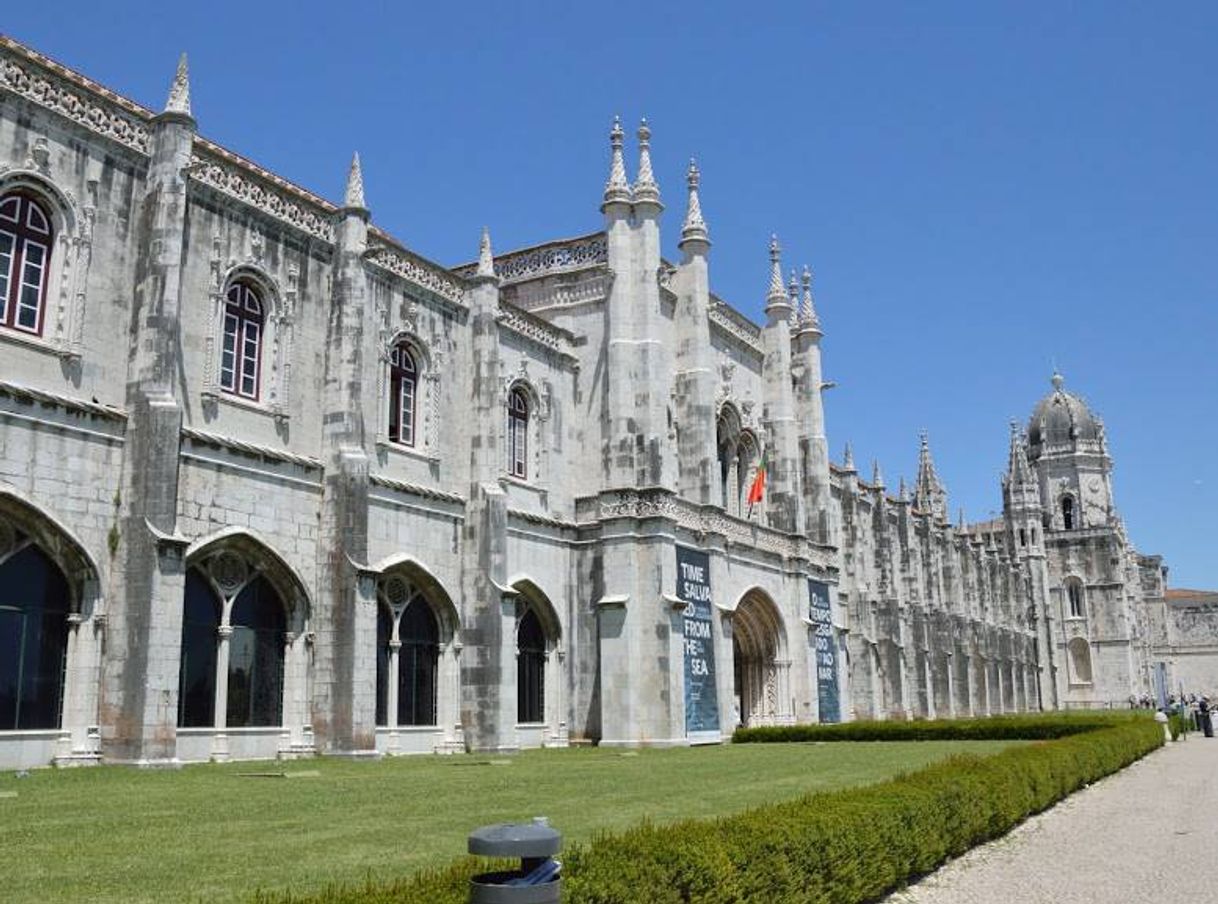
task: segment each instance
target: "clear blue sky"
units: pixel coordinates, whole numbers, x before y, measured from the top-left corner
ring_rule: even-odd
[[[1048,384],[1053,361],[1107,422],[1119,505],[1138,548],[1166,555],[1173,585],[1218,588],[1214,519],[1218,503],[1218,3],[660,3],[106,4],[5,4],[2,30],[146,105],[161,106],[180,50],[190,53],[195,111],[203,134],[324,196],[338,200],[352,149],[360,150],[374,219],[420,253],[449,265],[472,258],[484,223],[500,250],[597,229],[611,115],[651,119],[657,176],[668,205],[664,252],[673,257],[684,201],[684,163],[696,153],[704,174],[703,205],[712,233],[712,285],[755,318],[767,287],[767,236],[779,233],[789,265],[815,268],[827,377],[840,383],[827,402],[834,459],[849,438],[862,471],[878,456],[890,486],[916,470],[918,430],[926,428],[952,504],[977,521],[999,509],[1010,417],[1024,421]]]

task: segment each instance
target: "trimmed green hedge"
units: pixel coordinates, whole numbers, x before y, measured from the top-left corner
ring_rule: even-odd
[[[1117,722],[1146,719],[1144,714],[1121,712],[1115,713],[1056,713],[1037,715],[996,716],[988,718],[899,721],[862,721],[827,724],[808,724],[738,729],[733,736],[732,743],[753,743],[839,741],[1007,740],[1052,740],[1108,727]]]
[[[1163,729],[1149,718],[1111,715],[1054,716],[965,720],[959,723],[853,723],[874,738],[1037,738],[1035,742],[985,757],[960,756],[878,785],[807,796],[714,820],[693,820],[661,826],[646,825],[570,847],[563,856],[565,904],[738,904],[742,902],[851,904],[874,900],[980,843],[996,837],[1083,786],[1117,770],[1162,745]],[[332,888],[313,896],[258,895],[257,901],[270,904],[465,904],[468,876],[488,868],[488,862],[467,857],[442,870],[425,872],[396,882]],[[832,736],[806,736],[813,740],[858,740],[845,726],[800,726],[778,730],[789,735],[808,734],[795,729],[832,728]],[[769,730],[755,729],[741,741],[780,740]],[[931,734],[906,734],[877,726],[889,724]]]

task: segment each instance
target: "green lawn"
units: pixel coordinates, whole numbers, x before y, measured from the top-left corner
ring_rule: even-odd
[[[590,749],[528,752],[505,760],[468,756],[403,758],[370,763],[323,759],[298,762],[191,766],[175,772],[143,772],[113,767],[0,775],[0,847],[4,860],[0,897],[6,902],[242,901],[257,888],[307,890],[330,883],[399,876],[464,855],[466,832],[479,825],[545,815],[569,839],[589,839],[598,829],[623,828],[646,818],[658,821],[719,815],[813,791],[870,783],[959,752],[986,754],[1007,746],[1009,742],[844,743],[729,745],[718,747],[630,752]],[[240,773],[283,771],[289,778],[247,777]]]

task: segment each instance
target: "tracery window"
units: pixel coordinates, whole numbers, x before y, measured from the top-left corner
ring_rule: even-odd
[[[222,585],[231,584],[233,592],[228,618],[224,619],[224,598],[198,566],[189,569],[186,576],[179,683],[178,725],[182,727],[246,727],[279,726],[282,721],[282,710],[286,632],[286,610],[279,594],[263,574],[248,577],[245,564],[230,554],[220,554],[210,565],[213,577]],[[217,713],[217,687],[223,681],[224,704]]]
[[[265,319],[263,301],[258,291],[247,282],[236,282],[229,289],[226,296],[220,375],[220,385],[224,391],[253,400],[259,399],[263,335]]]
[[[521,618],[517,631],[518,723],[541,723],[545,716],[545,688],[546,636],[537,613],[530,606]]]
[[[414,356],[405,343],[399,343],[391,350],[390,361],[390,411],[389,434],[390,440],[407,446],[415,446],[417,416],[418,372]]]
[[[518,386],[513,388],[509,394],[507,415],[508,457],[508,472],[511,476],[527,480],[528,429],[530,413],[528,400],[523,389]]]
[[[70,603],[68,584],[62,572],[38,546],[31,543],[19,548],[0,563],[0,730],[56,729],[60,726]]]
[[[50,217],[40,204],[24,194],[12,193],[0,197],[0,327],[38,335],[42,334],[53,233]]]
[[[441,626],[436,610],[423,593],[398,575],[385,581],[381,588],[378,609],[377,658],[377,726],[438,726],[441,641]]]

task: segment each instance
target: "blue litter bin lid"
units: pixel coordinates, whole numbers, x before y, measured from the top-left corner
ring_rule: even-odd
[[[542,858],[552,856],[560,851],[562,835],[545,823],[536,822],[530,823],[510,823],[493,825],[480,828],[470,834],[468,840],[468,850],[470,854],[495,857]]]

